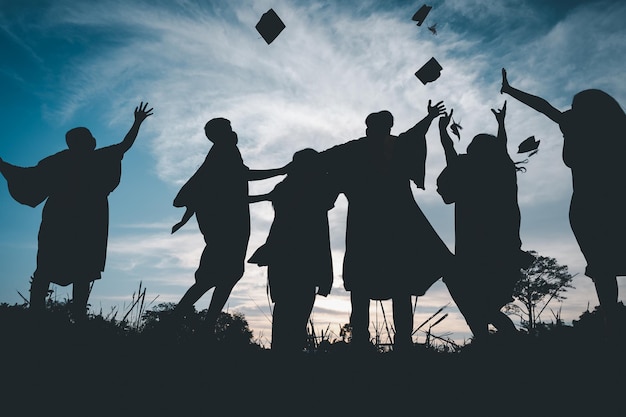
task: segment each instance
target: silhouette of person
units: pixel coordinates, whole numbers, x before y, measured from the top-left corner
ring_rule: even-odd
[[[515,284],[520,278],[520,268],[529,266],[534,257],[521,250],[520,227],[520,213],[517,194],[516,164],[511,160],[507,150],[507,138],[504,121],[506,112],[506,101],[500,111],[492,110],[498,123],[498,137],[484,133],[476,135],[468,146],[466,154],[457,154],[447,130],[453,111],[439,119],[440,138],[444,149],[447,165],[437,179],[438,192],[446,204],[455,204],[455,270],[443,279],[472,332],[475,341],[484,340],[489,333],[489,324],[493,325],[501,335],[511,335],[517,333],[514,323],[500,309],[512,300],[512,294]]]
[[[275,351],[290,353],[301,352],[306,344],[307,334],[306,327],[314,305],[316,294],[326,297],[331,291],[333,280],[333,272],[327,212],[334,207],[338,192],[333,190],[323,169],[318,152],[310,148],[306,148],[295,153],[288,167],[287,177],[268,194],[250,197],[250,202],[271,201],[275,214],[266,242],[255,251],[247,262],[268,267],[268,280],[271,299],[274,303],[271,348]]]
[[[204,128],[206,137],[213,143],[203,163],[186,183],[182,187],[174,199],[173,206],[187,208],[181,220],[172,227],[172,234],[180,229],[194,214],[205,241],[205,247],[202,253],[199,266],[195,273],[195,282],[185,293],[174,310],[175,317],[181,317],[193,310],[193,306],[209,289],[214,288],[206,318],[208,325],[214,328],[218,318],[236,283],[243,277],[245,257],[250,233],[250,216],[248,198],[248,181],[264,179],[287,173],[285,168],[262,170],[250,170],[243,162],[238,146],[238,136],[232,129],[229,119],[218,117],[208,121]]]
[[[623,168],[623,156],[626,151],[626,142],[623,131],[626,115],[617,101],[606,92],[596,89],[586,89],[574,95],[571,109],[562,112],[540,97],[529,94],[513,87],[508,82],[506,70],[502,68],[502,80],[501,93],[505,93],[543,114],[559,125],[564,137],[562,157],[565,164],[572,170],[572,193],[569,212],[570,225],[587,264],[585,274],[593,280],[600,306],[608,331],[612,333],[618,306],[618,295],[617,276],[626,276],[626,219],[623,209],[626,172]]]
[[[76,321],[86,318],[88,300],[92,283],[100,278],[105,266],[107,248],[109,216],[108,195],[118,186],[121,176],[121,162],[124,155],[133,145],[143,121],[153,113],[143,101],[134,111],[134,123],[122,141],[118,144],[96,149],[96,140],[86,127],[76,127],[66,133],[67,149],[45,158],[33,167],[21,168],[0,160],[0,171],[7,180],[10,193],[15,200],[22,204],[35,207],[45,200],[38,237],[37,266],[31,281],[30,294],[30,308],[35,312],[43,311],[50,284],[54,283],[61,286],[72,284],[72,294],[71,313]]]
[[[446,264],[450,262],[452,255],[431,225],[413,198],[410,180],[419,188],[424,188],[426,149],[425,135],[433,120],[446,112],[442,101],[433,106],[429,100],[426,116],[412,128],[397,136],[391,134],[393,115],[385,110],[366,116],[366,136],[329,148],[321,153],[332,180],[348,201],[343,278],[344,288],[351,293],[351,306],[352,346],[359,350],[370,346],[369,319],[370,300],[392,300],[393,320],[395,328],[394,349],[399,350],[412,346],[413,318],[411,295],[421,296],[443,274]]]

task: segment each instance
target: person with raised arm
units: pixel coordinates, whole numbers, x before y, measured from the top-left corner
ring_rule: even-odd
[[[626,139],[624,131],[626,115],[618,102],[610,95],[600,89],[585,89],[574,95],[570,109],[562,111],[554,107],[546,100],[513,87],[509,82],[506,70],[502,68],[501,93],[507,94],[557,123],[563,135],[563,146],[562,157],[565,164],[570,168],[572,176],[572,193],[569,212],[570,225],[587,264],[585,274],[593,280],[608,337],[618,330],[617,320],[618,294],[617,276],[626,276],[626,217],[624,211],[626,172],[623,167],[623,158],[626,152]]]
[[[454,110],[439,119],[439,130],[447,165],[437,179],[437,190],[446,204],[455,204],[455,249],[454,272],[449,274],[443,279],[471,331],[476,342],[483,342],[489,334],[489,324],[493,325],[501,336],[517,334],[514,324],[508,316],[501,311],[502,307],[513,300],[512,295],[515,284],[521,277],[521,268],[529,266],[535,257],[521,250],[520,227],[520,213],[517,194],[518,190],[516,173],[518,169],[507,152],[507,136],[505,126],[506,100],[501,110],[492,109],[498,124],[497,136],[484,133],[476,135],[469,144],[465,154],[457,154],[454,144],[447,131]]]
[[[392,300],[394,331],[393,350],[405,351],[413,346],[413,313],[412,296],[421,296],[437,280],[442,277],[452,255],[417,204],[411,191],[411,181],[420,189],[424,188],[426,152],[426,134],[433,120],[446,112],[442,101],[433,105],[429,99],[426,116],[411,128],[397,136],[390,133],[394,122],[392,113],[386,110],[369,114],[365,120],[366,127],[365,136],[334,146],[320,153],[332,182],[346,197],[348,202],[343,273],[344,289],[350,292],[351,306],[352,345],[357,351],[371,349],[369,312],[370,300]]]
[[[100,279],[105,267],[108,237],[109,217],[108,195],[119,185],[121,176],[121,163],[124,155],[135,142],[141,125],[146,118],[153,114],[147,103],[142,102],[134,109],[134,122],[122,141],[116,144],[96,149],[96,140],[86,127],[77,127],[70,130],[65,135],[68,148],[41,160],[36,166],[24,168],[12,165],[0,159],[0,171],[7,181],[10,194],[19,203],[34,207],[45,201],[38,237],[37,266],[31,280],[29,306],[34,312],[44,311],[50,283],[65,286],[72,284],[71,312],[74,320],[86,319],[88,298],[94,281]]]

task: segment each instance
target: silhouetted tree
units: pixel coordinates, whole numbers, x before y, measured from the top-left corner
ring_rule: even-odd
[[[522,270],[520,279],[516,284],[512,295],[515,300],[504,308],[507,313],[520,317],[522,326],[530,333],[535,330],[541,315],[552,301],[561,301],[567,298],[563,294],[570,288],[574,288],[571,283],[574,276],[569,273],[567,266],[558,264],[557,259],[538,255],[535,251],[530,252],[537,257],[528,269]]]
[[[213,327],[209,325],[208,317],[209,313],[208,309],[188,313],[184,319],[178,319],[174,322],[169,321],[176,306],[176,303],[160,303],[152,309],[147,311],[143,315],[143,325],[142,330],[145,332],[158,331],[161,326],[166,326],[170,324],[177,326],[179,334],[185,340],[192,338],[214,337],[216,341],[238,346],[255,344],[252,342],[253,334],[243,314],[236,312],[232,314],[224,312],[219,313],[213,334]]]

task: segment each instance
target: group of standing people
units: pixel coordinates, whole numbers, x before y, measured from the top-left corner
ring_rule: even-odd
[[[454,110],[447,112],[443,102],[428,102],[426,115],[406,132],[392,136],[393,115],[385,110],[367,115],[365,135],[322,151],[306,148],[295,153],[291,162],[277,169],[255,170],[246,167],[237,146],[238,137],[227,118],[213,118],[205,126],[205,134],[212,144],[204,162],[176,195],[173,206],[186,208],[181,221],[172,227],[173,234],[194,215],[206,243],[193,284],[182,297],[173,314],[183,317],[206,292],[214,288],[208,312],[208,325],[213,326],[236,284],[242,278],[246,262],[267,268],[270,293],[274,305],[272,325],[272,349],[285,352],[299,352],[306,342],[306,327],[317,295],[326,296],[332,291],[333,275],[328,216],[339,194],[344,194],[348,203],[343,271],[343,287],[350,292],[352,343],[356,349],[370,346],[369,311],[370,300],[392,300],[396,350],[412,347],[413,321],[412,296],[422,296],[434,282],[442,277],[477,341],[488,336],[490,324],[504,334],[516,332],[514,324],[500,309],[511,300],[512,291],[522,268],[529,267],[534,257],[521,249],[516,165],[508,155],[505,125],[506,105],[493,112],[498,126],[496,135],[476,134],[464,154],[458,154],[447,131]],[[95,140],[86,128],[71,129],[66,136],[68,149],[41,161],[36,167],[20,168],[0,160],[0,171],[7,180],[11,194],[18,202],[34,207],[47,198],[40,227],[37,266],[31,285],[30,307],[42,309],[50,282],[73,286],[73,304],[76,317],[85,315],[90,285],[104,269],[108,224],[108,195],[119,184],[122,157],[135,140],[141,123],[153,112],[142,102],[135,110],[134,125],[121,143],[95,150]],[[544,100],[512,87],[503,68],[501,91],[558,122],[564,136],[563,160],[572,171],[573,191],[570,213],[570,223],[588,265],[585,274],[593,279],[607,327],[611,328],[618,303],[617,276],[626,274],[626,217],[620,213],[625,175],[619,161],[626,144],[619,130],[626,116],[617,102],[601,90],[585,90],[575,96],[571,110],[562,113]],[[413,198],[411,184],[424,189],[427,132],[436,118],[447,165],[437,178],[437,190],[446,204],[455,204],[455,254],[446,247]],[[246,260],[250,228],[250,204],[270,200],[275,214],[266,242]],[[286,175],[268,194],[249,196],[248,182]]]

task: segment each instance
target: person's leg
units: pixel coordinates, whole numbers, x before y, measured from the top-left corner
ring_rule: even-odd
[[[307,335],[307,325],[315,300],[315,289],[309,291],[301,291],[297,290],[287,298],[275,302],[273,313],[272,328],[272,350],[288,353],[300,353],[306,345]]]
[[[271,337],[271,350],[277,352],[281,352],[284,348],[284,335],[283,328],[286,326],[282,323],[283,319],[282,302],[277,300],[274,304],[272,312],[272,321],[271,328],[272,332]]]
[[[45,309],[45,305],[48,292],[50,284],[50,280],[43,278],[36,272],[31,279],[29,309],[34,312],[39,313],[43,312]]]
[[[71,312],[72,318],[76,321],[84,321],[87,317],[87,305],[90,292],[90,282],[78,282],[73,284],[73,292],[71,306]]]
[[[294,327],[294,337],[295,348],[299,350],[306,346],[308,334],[307,331],[307,326],[309,322],[310,316],[313,309],[316,296],[315,288],[312,288],[303,292],[298,298],[297,303],[294,307],[294,316],[295,320]],[[297,332],[295,329],[299,329]]]
[[[208,326],[213,329],[216,327],[217,320],[229,297],[235,284],[219,284],[216,285],[207,311],[207,315],[205,319]]]
[[[394,350],[405,350],[411,347],[413,343],[412,339],[413,325],[413,313],[412,308],[411,295],[407,294],[393,297],[392,302],[393,318],[395,330]]]
[[[618,304],[618,289],[617,280],[615,276],[607,276],[605,277],[598,277],[594,279],[594,283],[596,290],[599,302],[601,306],[606,306],[610,308]]]
[[[481,316],[481,308],[477,305],[481,302],[477,297],[472,288],[459,282],[454,282],[452,283],[446,282],[450,294],[457,307],[464,318],[467,325],[472,333],[474,341],[485,339],[488,334],[488,326],[486,322]]]
[[[271,350],[283,354],[291,354],[301,352],[304,345],[306,334],[306,328],[301,325],[300,315],[297,310],[298,306],[296,302],[299,299],[293,298],[277,300],[274,305],[272,320],[272,333]]]
[[[210,288],[209,286],[202,284],[196,282],[187,290],[175,308],[175,312],[176,311],[183,314],[188,312],[192,307]]]
[[[370,300],[367,296],[361,295],[357,292],[353,290],[350,295],[351,305],[350,323],[352,328],[352,339],[351,343],[358,348],[366,347],[370,344],[369,321],[369,312]]]
[[[614,276],[610,276],[594,276],[593,280],[600,306],[600,309],[603,317],[605,329],[609,335],[613,334],[616,329],[616,318],[618,307],[618,291],[617,278]]]
[[[185,293],[174,310],[174,317],[181,317],[193,312],[193,306],[201,297],[213,287],[215,281],[211,277],[215,274],[211,269],[212,263],[210,258],[211,252],[206,245],[201,256],[199,266],[194,275],[195,282]]]
[[[214,282],[211,278],[214,274],[211,269],[212,263],[211,257],[212,253],[208,246],[205,246],[201,255],[199,265],[194,275],[195,282],[185,293],[173,311],[173,315],[175,318],[179,318],[193,312],[193,306],[204,294],[212,288]]]

